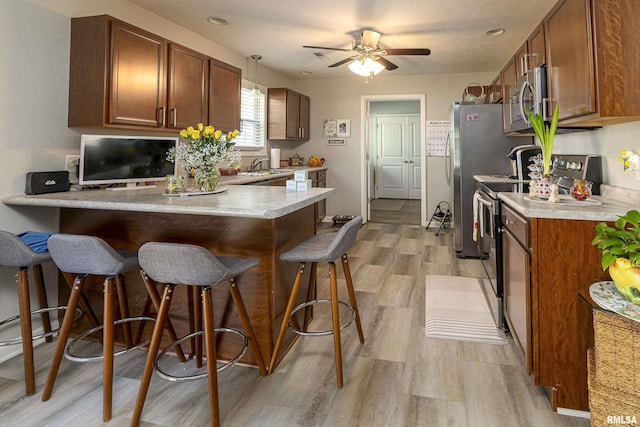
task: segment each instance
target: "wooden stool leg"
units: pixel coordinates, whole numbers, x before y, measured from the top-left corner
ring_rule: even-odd
[[[107,422],[112,418],[112,397],[113,375],[114,343],[115,323],[115,316],[114,312],[115,308],[115,285],[113,277],[106,277],[104,284],[104,306],[103,323],[104,327],[103,340],[103,421]]]
[[[33,353],[32,328],[30,302],[28,278],[28,267],[23,267],[18,270],[17,276],[21,333],[22,337],[23,357],[26,395],[31,395],[35,393],[35,385],[34,364]]]
[[[336,272],[336,267],[334,262],[329,262],[330,270],[331,305],[332,309],[333,331],[337,381],[339,389],[343,387],[342,363],[341,350],[341,341],[338,296]]]
[[[119,274],[115,276],[115,282],[116,286],[120,312],[120,318],[125,318],[129,317],[129,310],[128,301],[124,279],[124,274]],[[133,346],[131,322],[122,323],[124,337],[127,348],[129,348]]]
[[[262,376],[266,376],[267,372],[263,358],[258,343],[257,344],[255,333],[241,295],[234,277],[229,280],[229,289],[239,314],[245,333],[247,336],[252,350]]]
[[[218,396],[216,349],[215,339],[213,306],[212,295],[212,291],[210,287],[205,287],[202,292],[202,300],[204,315],[204,323],[207,368],[208,375],[209,395],[211,415],[211,425],[214,427],[220,427],[220,420]]]
[[[194,305],[193,303],[194,315],[194,329],[190,332],[194,332],[202,329],[203,320],[202,303],[202,297],[203,299],[202,291],[200,287],[192,286]],[[195,355],[196,367],[199,368],[203,366],[203,350],[202,346],[203,340],[203,335],[198,335],[194,337],[195,341]]]
[[[298,270],[287,306],[284,314],[282,323],[269,365],[269,373],[273,373],[275,367],[282,342],[287,329],[289,318],[293,309],[302,278],[304,273],[305,263],[303,262],[299,264]]]
[[[48,304],[42,268],[41,264],[33,265],[33,274],[39,302],[40,309],[44,309],[48,308]],[[49,312],[44,312],[40,314],[45,334],[49,334],[51,331],[51,324]],[[52,342],[52,336],[47,336],[45,339],[46,342]]]
[[[132,419],[131,426],[137,426],[139,423],[149,387],[149,384],[153,373],[155,362],[161,342],[164,329],[164,325],[168,319],[168,314],[173,296],[174,286],[167,283],[158,310],[157,320],[153,330],[152,337],[147,354],[147,358],[142,377],[135,407]]]
[[[154,281],[147,275],[142,271],[142,276],[143,280],[148,292],[151,301],[155,307],[157,314],[160,311],[161,301],[159,293],[157,289]],[[171,341],[174,342],[178,340],[178,338],[174,328],[168,316],[167,317],[165,326],[168,335]],[[186,358],[183,352],[181,345],[176,345],[175,350],[180,362],[186,362]]]
[[[140,322],[136,336],[134,340],[136,344],[141,342],[145,327],[147,321],[143,319]],[[150,310],[152,305],[153,305],[152,300],[150,295],[148,295],[145,301],[144,308],[143,306],[142,316],[151,316]]]
[[[354,311],[355,315],[355,320],[360,342],[364,344],[364,336],[361,321],[357,304],[356,297],[349,265],[348,260],[347,254],[344,254],[341,258],[343,269],[345,276],[348,291],[351,305]]]
[[[91,324],[91,328],[95,328],[101,325],[94,312],[85,295],[82,292],[79,296],[79,303],[81,308]],[[63,272],[63,275],[69,287],[73,291],[77,277],[71,273],[67,273]],[[100,340],[102,338],[102,333],[100,331],[96,332]],[[82,275],[85,277],[88,275]],[[69,309],[67,307],[67,312]],[[84,284],[84,278],[83,281]]]
[[[307,302],[313,300],[317,284],[317,262],[312,262],[311,266],[311,270],[308,288],[307,293]],[[305,307],[303,329],[303,331],[307,331],[308,325],[312,318],[313,308],[310,304],[309,306]]]
[[[72,283],[71,292],[62,324],[60,328],[59,335],[49,371],[47,381],[46,381],[42,397],[42,401],[49,400],[59,369],[68,337],[75,317],[75,311],[81,298],[85,280],[85,276],[78,276]]]

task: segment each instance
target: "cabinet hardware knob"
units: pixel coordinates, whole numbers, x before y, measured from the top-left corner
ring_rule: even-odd
[[[171,108],[172,114],[172,126],[175,127],[177,126],[177,108],[173,108],[172,110]]]
[[[165,126],[165,108],[164,106],[159,108],[160,114],[160,126],[163,127]]]

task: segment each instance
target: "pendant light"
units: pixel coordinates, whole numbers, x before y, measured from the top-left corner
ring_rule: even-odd
[[[258,61],[262,59],[262,56],[258,55],[251,55],[251,59],[254,61],[255,65],[255,76],[254,74],[255,83],[254,87],[252,90],[252,95],[256,98],[257,98],[263,95],[258,85]]]

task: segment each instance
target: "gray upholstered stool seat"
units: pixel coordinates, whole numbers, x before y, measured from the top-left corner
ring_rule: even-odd
[[[19,318],[21,327],[21,338],[0,342],[0,346],[22,343],[26,394],[31,395],[35,393],[35,384],[33,350],[33,339],[46,338],[47,342],[51,342],[51,335],[57,331],[52,331],[49,315],[50,311],[61,309],[65,307],[48,307],[43,275],[41,264],[52,261],[49,252],[41,253],[35,252],[16,235],[5,231],[0,231],[0,266],[18,268],[17,277],[19,308],[19,316],[15,316],[2,321],[0,325],[5,325]],[[39,301],[40,308],[32,312],[30,306],[28,272],[31,266]],[[44,332],[37,336],[33,336],[31,315],[40,313]]]
[[[338,388],[343,386],[340,330],[348,326],[351,321],[341,326],[338,308],[340,304],[347,306],[351,311],[356,324],[360,342],[364,343],[364,338],[351,275],[348,263],[347,251],[352,247],[356,240],[358,231],[362,224],[362,216],[357,216],[348,222],[336,233],[326,233],[313,236],[281,255],[281,260],[299,263],[298,270],[284,315],[283,320],[270,362],[269,373],[274,371],[278,356],[288,324],[292,331],[301,335],[314,336],[333,334]],[[312,332],[306,332],[308,315],[305,315],[305,324],[301,330],[295,328],[290,321],[293,314],[299,310],[320,302],[330,302],[332,310],[332,329],[328,331]],[[329,266],[331,296],[330,300],[311,300],[316,280],[318,262],[327,262]],[[338,296],[335,259],[341,258],[351,305],[338,300]],[[311,270],[307,295],[307,302],[294,307],[304,272],[306,263],[311,263]]]
[[[204,331],[196,331],[182,339],[186,339],[195,334],[203,334],[205,338],[207,372],[211,413],[211,424],[216,427],[220,425],[217,380],[217,373],[221,368],[217,368],[215,332],[222,330],[236,333],[244,337],[244,344],[241,353],[232,360],[237,361],[245,351],[248,343],[252,350],[261,375],[265,376],[267,372],[253,329],[241,295],[236,284],[236,277],[259,264],[259,260],[230,257],[216,257],[203,247],[194,245],[151,242],[143,245],[139,251],[139,259],[145,283],[153,301],[157,305],[158,315],[151,341],[131,425],[136,427],[140,420],[154,367],[159,371],[158,362],[158,353],[163,333],[163,324],[167,320],[175,285],[186,285],[202,290],[202,310],[204,317]],[[214,328],[214,321],[212,287],[225,282],[228,282],[230,292],[244,329],[244,333],[238,330],[229,328]],[[161,299],[157,294],[154,282],[165,283],[165,289]],[[196,379],[203,375],[179,378],[183,379]],[[169,377],[163,373],[162,377]],[[231,365],[227,363],[224,367]]]
[[[103,240],[93,236],[62,234],[56,234],[49,239],[49,250],[54,262],[63,273],[75,276],[68,303],[68,309],[64,317],[54,355],[43,394],[42,400],[46,401],[50,398],[63,355],[75,361],[84,361],[103,360],[103,421],[111,420],[112,403],[113,365],[114,356],[139,347],[145,343],[133,343],[129,322],[135,320],[156,320],[147,316],[130,317],[124,280],[124,273],[140,270],[136,251],[117,251]],[[73,314],[83,295],[83,288],[88,275],[105,276],[104,285],[104,305],[102,325],[93,328],[67,344],[73,320]],[[71,355],[71,347],[79,339],[99,330],[103,330],[102,336],[103,344],[102,356],[85,358]],[[114,345],[115,325],[123,322],[123,333],[127,348],[114,354]],[[118,298],[120,313],[120,320],[115,320],[116,294]]]

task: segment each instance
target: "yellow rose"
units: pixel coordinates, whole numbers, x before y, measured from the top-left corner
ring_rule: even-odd
[[[226,141],[230,141],[233,138],[232,133],[233,132],[228,132],[226,136]]]
[[[180,131],[180,135],[181,137],[186,139],[188,136],[187,130],[185,129],[184,129]]]
[[[222,131],[220,130],[216,130],[214,133],[214,137],[217,141],[218,140],[220,139],[222,135]]]
[[[625,157],[626,155],[626,151],[627,150],[623,149],[621,150],[620,151],[620,157]]]
[[[197,126],[199,131],[202,132],[204,128],[204,127],[203,123],[198,123]]]
[[[234,138],[240,135],[240,133],[237,129],[233,131],[232,134],[232,138]]]
[[[206,126],[203,131],[203,135],[205,138],[209,138],[213,136],[214,132],[214,128],[210,126]]]
[[[186,128],[187,135],[188,137],[192,137],[194,130],[195,129],[191,126],[190,126]]]
[[[199,140],[201,136],[199,130],[193,130],[191,135],[194,140]]]

